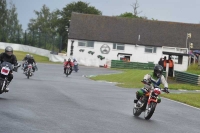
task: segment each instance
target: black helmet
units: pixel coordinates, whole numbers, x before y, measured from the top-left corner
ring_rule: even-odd
[[[70,57],[68,60],[69,61],[71,61]]]
[[[11,56],[13,53],[13,48],[11,46],[7,46],[5,49],[5,53],[9,56]]]
[[[160,65],[156,65],[154,68],[154,75],[158,77],[159,78],[160,78],[163,72],[163,67]]]

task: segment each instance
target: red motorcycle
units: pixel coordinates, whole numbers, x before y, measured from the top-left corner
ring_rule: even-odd
[[[70,65],[68,65],[63,67],[67,68],[66,69],[66,77],[68,77],[70,70]]]
[[[149,120],[152,116],[156,108],[157,104],[161,102],[161,101],[158,96],[161,94],[161,91],[168,93],[169,93],[167,90],[167,92],[163,89],[161,89],[161,88],[157,86],[152,86],[151,84],[152,88],[151,90],[145,90],[147,91],[145,95],[144,95],[138,100],[134,100],[135,106],[134,104],[133,113],[134,116],[139,116],[143,111],[144,113],[144,118],[147,120]],[[142,81],[144,84],[151,85],[149,84],[148,84]]]

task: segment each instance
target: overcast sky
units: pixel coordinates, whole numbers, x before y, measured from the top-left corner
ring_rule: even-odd
[[[140,6],[138,10],[143,12],[138,15],[141,16],[145,16],[150,19],[153,18],[158,20],[167,21],[181,22],[188,23],[199,23],[200,21],[200,0],[138,0],[138,2]],[[28,25],[30,19],[32,18],[36,18],[36,17],[33,11],[35,10],[40,11],[40,10],[44,4],[51,9],[51,11],[58,9],[63,10],[61,9],[71,2],[75,2],[79,1],[81,0],[17,0],[12,0],[15,5],[16,5],[17,9],[18,17],[19,20],[22,25],[23,30],[27,29],[27,23]],[[86,2],[91,4],[89,5],[94,7],[99,10],[106,16],[120,15],[122,13],[129,12],[133,12],[133,9],[131,5],[136,1],[134,0],[82,0],[80,1]],[[7,0],[8,4],[11,0]]]

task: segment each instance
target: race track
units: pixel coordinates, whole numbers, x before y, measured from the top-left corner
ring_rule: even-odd
[[[137,89],[128,89],[117,87],[112,83],[101,82],[93,81],[83,76],[84,75],[91,75],[115,73],[116,71],[103,68],[85,67],[80,67],[80,71],[77,73],[73,73],[68,77],[64,76],[62,65],[38,64],[39,71],[36,72],[34,76],[27,80],[20,67],[18,73],[14,73],[14,79],[10,86],[10,92],[0,95],[0,133],[138,133],[200,133],[200,110],[166,99],[162,98],[162,102],[158,105],[154,114],[150,120],[148,121],[144,119],[144,113],[142,113],[140,117],[134,117],[132,113],[133,101]]]

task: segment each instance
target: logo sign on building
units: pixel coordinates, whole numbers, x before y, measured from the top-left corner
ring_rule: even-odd
[[[108,54],[110,52],[110,48],[107,44],[103,44],[100,49],[101,53],[104,54]]]

